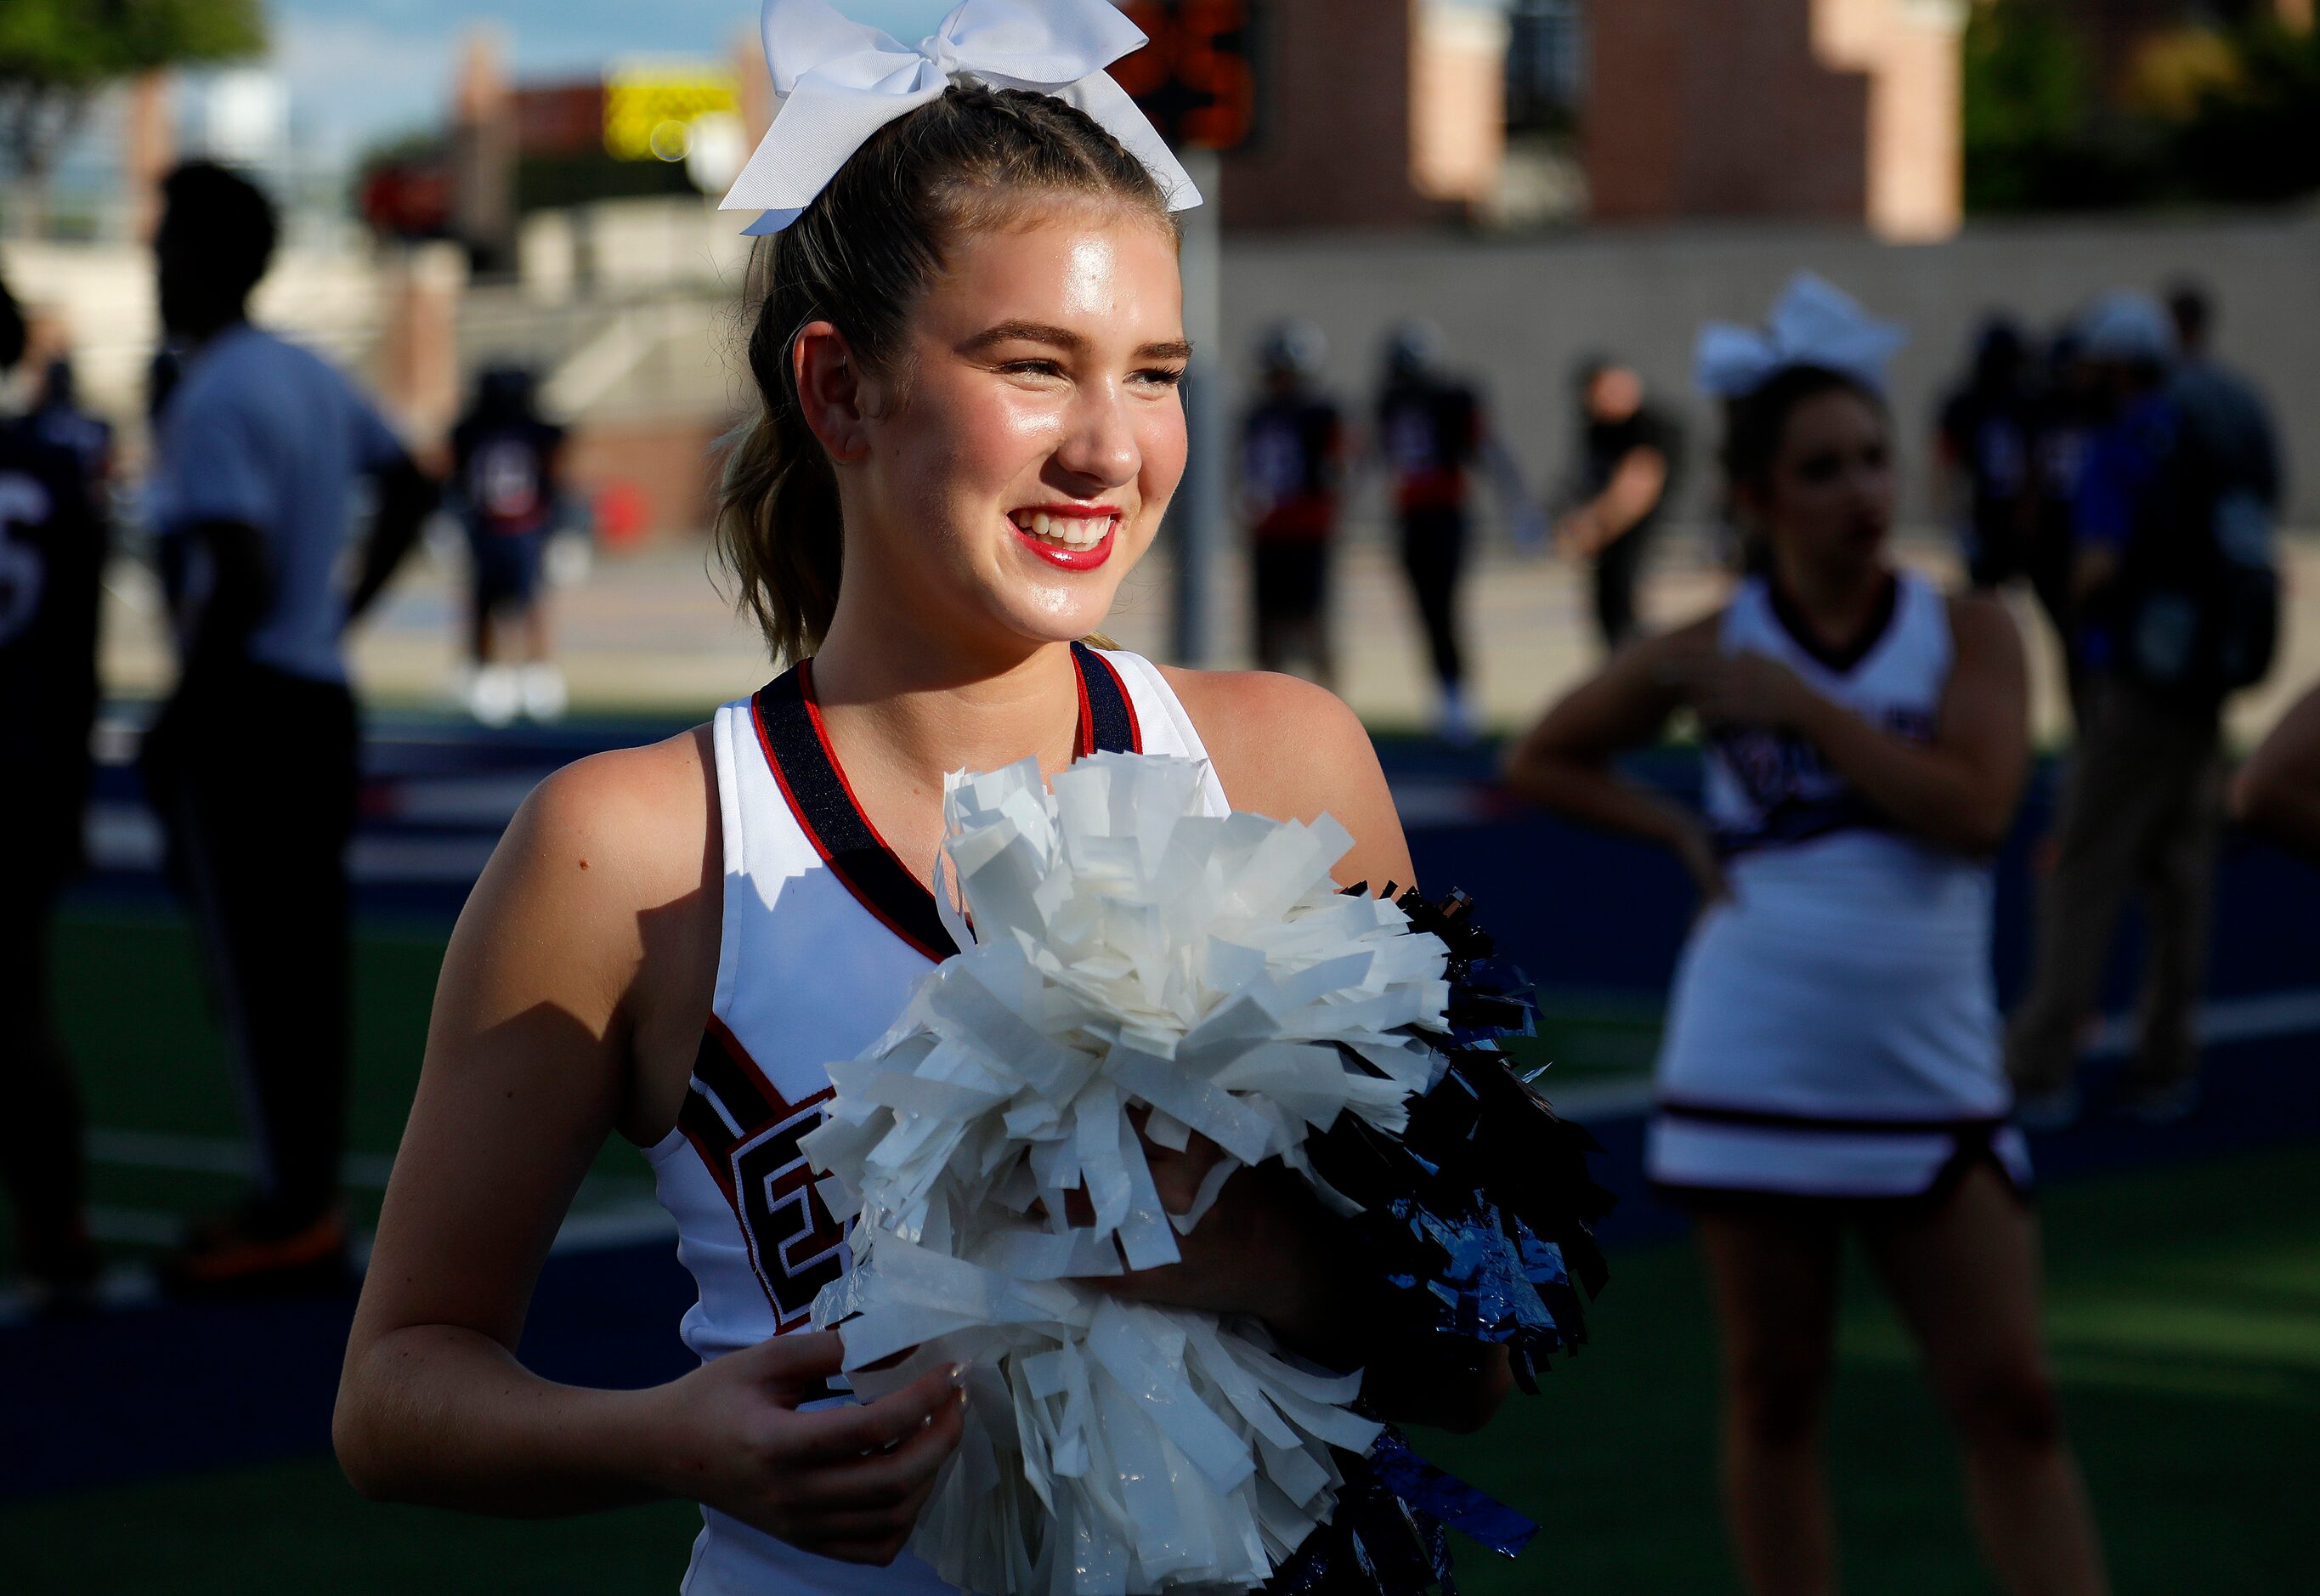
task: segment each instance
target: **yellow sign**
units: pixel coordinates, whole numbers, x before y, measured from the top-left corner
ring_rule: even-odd
[[[693,123],[705,115],[739,113],[739,84],[730,73],[714,66],[677,63],[640,65],[618,68],[608,76],[605,86],[604,140],[607,151],[617,159],[681,161],[691,152]]]

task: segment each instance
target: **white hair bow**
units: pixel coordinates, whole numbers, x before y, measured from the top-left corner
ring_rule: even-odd
[[[1885,387],[1887,362],[1908,340],[1908,331],[1899,324],[1871,318],[1853,298],[1816,275],[1802,272],[1790,281],[1763,329],[1714,322],[1701,331],[1696,355],[1696,379],[1700,391],[1715,398],[1735,399],[1753,394],[1783,370],[1806,366],[1827,368],[1855,378],[1881,394]]]
[[[781,112],[720,206],[763,212],[748,234],[776,233],[794,222],[862,145],[884,125],[938,97],[954,80],[1048,94],[1081,110],[1104,127],[1152,173],[1174,211],[1201,204],[1196,186],[1143,113],[1103,68],[1146,44],[1146,37],[1108,0],[965,0],[917,47],[906,46],[882,30],[847,19],[824,0],[765,0],[760,28]]]

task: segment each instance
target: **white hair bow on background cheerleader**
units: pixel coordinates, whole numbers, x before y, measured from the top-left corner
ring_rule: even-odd
[[[963,0],[926,40],[907,46],[882,30],[845,17],[825,0],[765,0],[760,26],[780,113],[720,206],[763,213],[748,233],[775,234],[793,223],[857,150],[887,123],[937,98],[955,81],[1047,94],[1089,114],[1150,170],[1174,211],[1201,204],[1197,187],[1151,123],[1104,68],[1144,46],[1147,38],[1110,0]]]
[[[1885,391],[1889,360],[1909,341],[1906,328],[1869,315],[1856,300],[1818,276],[1805,271],[1792,278],[1762,328],[1712,322],[1702,330],[1696,350],[1696,382],[1702,394],[1726,400],[1747,397],[1783,370],[1803,367],[1826,368],[1865,384],[1873,393]]]

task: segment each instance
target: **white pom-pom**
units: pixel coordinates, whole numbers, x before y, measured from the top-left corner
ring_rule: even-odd
[[[946,784],[947,851],[972,923],[961,953],[922,976],[902,1016],[868,1054],[830,1067],[837,1092],[825,1125],[804,1140],[834,1212],[853,1216],[854,1272],[821,1292],[814,1322],[840,1328],[856,1390],[874,1397],[941,1363],[970,1363],[968,1430],[911,1544],[947,1580],[972,1592],[1093,1596],[1259,1585],[1332,1510],[1341,1480],[1329,1449],[1367,1450],[1379,1427],[1348,1410],[1361,1379],[1312,1369],[1274,1348],[1260,1324],[1117,1301],[1089,1279],[1167,1264],[1234,1169],[1280,1156],[1297,1166],[1305,1138],[1346,1112],[1398,1131],[1409,1095],[1432,1084],[1439,1058],[1403,1029],[1442,1023],[1446,951],[1388,902],[1339,894],[1328,873],[1352,845],[1343,827],[1201,813],[1201,766],[1187,759],[1103,754],[1076,763],[1044,788],[1034,761]],[[1129,1109],[1155,1144],[1182,1148],[1197,1131],[1227,1153],[1187,1215],[1164,1212]],[[1065,1218],[1068,1193],[1083,1192],[1094,1224],[1073,1228]],[[895,1368],[865,1367],[915,1347]]]

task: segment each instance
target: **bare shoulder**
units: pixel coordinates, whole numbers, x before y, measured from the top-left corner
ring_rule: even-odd
[[[1270,673],[1212,673],[1163,667],[1164,675],[1194,722],[1233,808],[1309,823],[1327,812],[1346,828],[1355,842],[1334,873],[1340,884],[1411,884],[1415,873],[1392,797],[1367,730],[1348,706],[1327,690],[1293,677]]]
[[[551,984],[583,980],[614,1000],[622,996],[646,955],[643,927],[706,918],[699,933],[677,937],[680,945],[714,937],[721,847],[716,815],[713,745],[705,727],[656,744],[598,754],[567,766],[541,781],[521,806],[469,901],[454,947],[455,963],[482,969],[524,969]]]
[[[508,840],[525,852],[587,858],[590,870],[603,868],[623,879],[643,882],[698,877],[715,804],[714,750],[709,727],[702,726],[655,744],[603,752],[566,766],[543,780],[526,799],[508,833]]]
[[[1267,672],[1210,672],[1163,666],[1160,669],[1198,728],[1219,776],[1236,806],[1286,818],[1310,819],[1329,807],[1349,782],[1383,781],[1368,732],[1348,705],[1327,690],[1294,676]]]
[[[1969,593],[1950,595],[1946,601],[1953,639],[1962,660],[1971,660],[2003,669],[2020,670],[2027,664],[2019,627],[2004,602],[1992,594]]]

